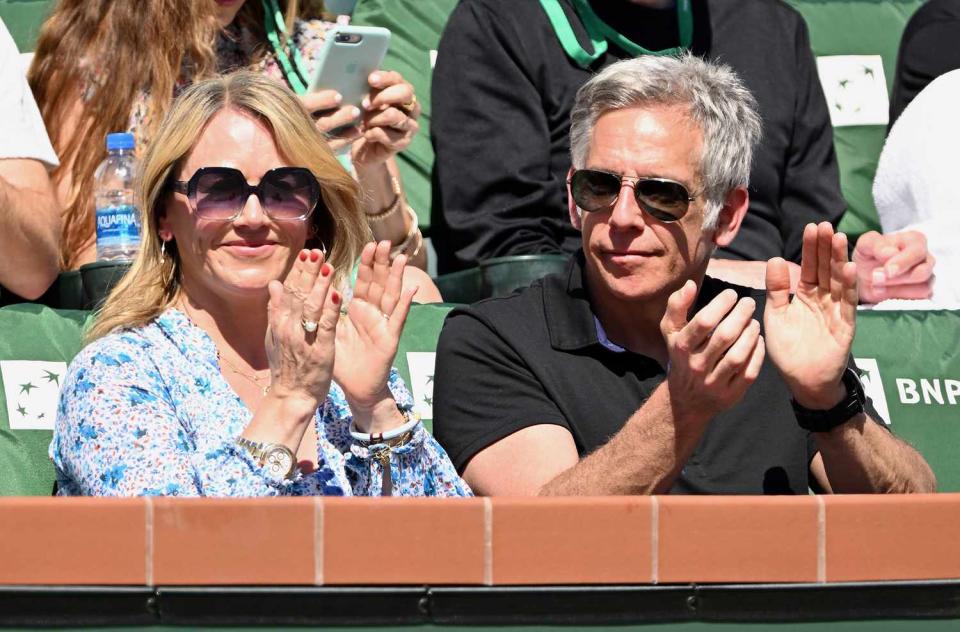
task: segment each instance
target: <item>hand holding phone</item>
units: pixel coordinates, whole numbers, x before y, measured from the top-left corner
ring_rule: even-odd
[[[353,161],[358,167],[382,162],[407,146],[419,127],[416,121],[420,111],[411,85],[397,72],[379,69],[389,44],[390,31],[377,27],[338,26],[328,31],[324,46],[319,55],[309,94],[302,97],[307,108],[316,115],[325,103],[327,108],[318,119],[318,128],[329,134],[334,149],[353,142]],[[342,96],[340,103],[330,101],[331,89]]]
[[[325,89],[334,89],[342,95],[342,105],[360,106],[370,89],[368,78],[371,73],[380,68],[389,46],[390,30],[379,27],[338,26],[332,28],[327,32],[324,44],[319,54],[314,75],[309,87],[309,93]]]
[[[336,90],[328,89],[299,95],[304,106],[313,116],[317,129],[325,135],[333,151],[338,152],[361,136],[360,123],[361,109],[352,105],[342,106],[342,97]]]

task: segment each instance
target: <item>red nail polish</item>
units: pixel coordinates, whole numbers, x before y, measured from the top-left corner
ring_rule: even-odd
[[[300,261],[306,261],[307,257],[308,256],[306,251],[301,251],[299,257]]]
[[[336,305],[340,303],[341,298],[338,292],[334,291],[331,297],[332,302]]]
[[[315,262],[319,260],[319,254],[315,251],[311,251],[310,256],[310,258],[311,262]]]
[[[321,273],[323,277],[326,277],[330,275],[331,271],[331,267],[326,263],[325,262],[321,268]]]

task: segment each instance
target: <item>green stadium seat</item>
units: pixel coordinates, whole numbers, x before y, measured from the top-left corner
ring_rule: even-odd
[[[430,105],[431,83],[434,56],[446,21],[458,0],[359,0],[353,12],[352,24],[378,26],[389,28],[392,34],[389,50],[382,67],[400,72],[414,87],[423,112],[419,120],[420,131],[407,149],[399,154],[398,162],[408,200],[417,213],[419,224],[425,236],[429,236],[432,199],[432,186],[431,177],[434,155],[430,139],[431,109]]]
[[[809,28],[812,49],[818,60],[818,65],[834,124],[834,141],[839,164],[842,190],[848,207],[839,228],[855,238],[870,230],[881,230],[872,196],[872,184],[878,159],[885,138],[890,95],[900,39],[906,23],[924,0],[788,0],[803,16]],[[872,56],[876,64],[860,65],[861,59],[838,60],[835,56]],[[878,88],[877,98],[870,99],[870,87]],[[885,82],[880,82],[878,69],[882,71]]]
[[[955,451],[960,439],[960,311],[859,311],[853,352],[869,395],[894,432],[913,446],[928,460],[938,479],[938,490],[942,492],[960,492],[960,460]]]
[[[0,0],[0,16],[13,38],[20,52],[24,53],[33,52],[40,27],[55,4],[55,0]]]
[[[455,305],[447,303],[435,304],[413,304],[402,334],[394,364],[413,395],[416,409],[428,430],[432,429],[432,408],[433,382],[436,346],[444,320],[449,312]]]
[[[67,364],[80,349],[82,333],[89,317],[88,312],[51,309],[42,305],[23,304],[0,308],[0,496],[17,495],[50,495],[55,479],[53,467],[47,455],[56,411],[59,389]]]
[[[508,295],[517,289],[528,286],[531,282],[549,274],[563,272],[569,259],[566,255],[552,254],[534,254],[492,258],[484,261],[477,267],[439,276],[434,279],[445,301],[452,303],[472,303],[485,298]]]

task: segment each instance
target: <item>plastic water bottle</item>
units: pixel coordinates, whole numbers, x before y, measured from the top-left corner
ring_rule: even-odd
[[[96,246],[98,260],[118,261],[132,259],[138,250],[140,243],[140,215],[135,203],[133,186],[136,167],[134,151],[136,142],[132,133],[110,133],[106,140],[108,155],[95,172]]]

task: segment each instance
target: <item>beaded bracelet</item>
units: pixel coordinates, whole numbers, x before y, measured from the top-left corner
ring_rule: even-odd
[[[380,212],[373,214],[366,214],[366,219],[368,223],[376,223],[384,221],[398,211],[402,205],[402,194],[399,182],[395,176],[391,176],[391,184],[394,195],[394,200],[390,205]]]

